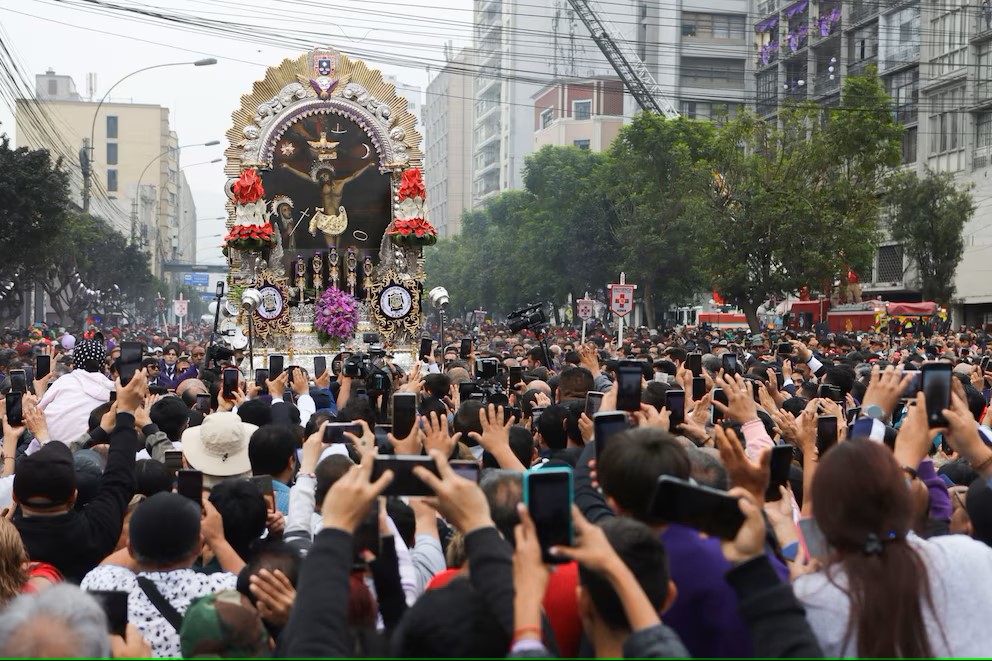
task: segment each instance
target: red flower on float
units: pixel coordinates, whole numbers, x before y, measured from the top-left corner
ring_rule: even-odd
[[[402,201],[410,197],[415,198],[423,198],[426,194],[426,190],[421,170],[415,167],[403,171],[401,182],[398,192],[398,200]]]
[[[232,188],[235,204],[248,204],[256,202],[264,196],[264,190],[260,179],[255,168],[247,168],[241,175]]]

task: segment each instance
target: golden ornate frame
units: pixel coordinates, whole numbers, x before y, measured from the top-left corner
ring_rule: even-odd
[[[407,274],[401,275],[391,268],[382,273],[370,288],[370,298],[369,307],[371,316],[387,342],[393,343],[400,339],[404,332],[408,337],[414,337],[418,333],[421,319],[421,306],[420,283],[411,275]],[[408,289],[411,293],[411,308],[407,315],[399,319],[392,319],[383,313],[378,302],[380,296],[384,290],[393,285],[400,285]]]

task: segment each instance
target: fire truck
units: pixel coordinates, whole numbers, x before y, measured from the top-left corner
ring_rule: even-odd
[[[791,330],[807,331],[822,330],[825,321],[827,331],[835,333],[852,332],[900,332],[923,326],[938,327],[947,323],[947,310],[931,301],[910,303],[875,300],[858,303],[832,305],[829,299],[822,298],[814,301],[797,301],[792,304],[786,326]]]

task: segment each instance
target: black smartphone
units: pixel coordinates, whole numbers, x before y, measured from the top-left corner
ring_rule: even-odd
[[[819,457],[822,458],[824,454],[838,442],[838,421],[836,416],[822,415],[817,417],[817,432],[816,441]]]
[[[177,493],[190,499],[195,502],[198,506],[202,506],[203,484],[203,475],[201,471],[192,469],[182,469],[177,472],[176,487]]]
[[[354,552],[353,569],[364,569],[366,565],[363,555],[365,551],[370,551],[377,556],[381,554],[381,541],[378,517],[379,513],[378,502],[374,500],[372,508],[355,530],[353,536],[353,546]]]
[[[508,384],[511,389],[523,382],[523,368],[519,366],[511,366],[509,369],[509,379]]]
[[[546,407],[537,406],[533,406],[531,416],[531,431],[533,432],[537,431],[539,421]]]
[[[783,342],[778,344],[777,349],[778,355],[783,356],[788,356],[792,354],[794,349],[793,345],[789,342]]]
[[[624,411],[639,411],[641,402],[641,383],[644,374],[640,362],[622,361],[617,369],[617,409]]]
[[[729,405],[729,401],[722,387],[714,387],[712,391],[712,402],[719,402],[725,406]],[[723,419],[723,413],[719,408],[714,405],[711,405],[712,413],[712,420],[715,424],[718,421]]]
[[[793,456],[793,447],[790,445],[777,445],[771,448],[770,475],[769,484],[766,490],[765,500],[769,502],[773,501],[777,501],[781,499],[780,487],[787,485]]]
[[[195,409],[205,415],[209,414],[211,407],[211,396],[207,393],[197,393],[196,398]]]
[[[271,379],[277,378],[283,371],[284,367],[284,356],[278,355],[271,355],[269,359],[268,371]]]
[[[399,439],[404,439],[408,437],[413,430],[417,422],[417,397],[416,393],[406,392],[395,392],[392,397],[392,423],[394,436]]]
[[[228,367],[223,370],[222,387],[222,395],[223,399],[230,400],[234,400],[234,393],[238,390],[239,378],[240,374],[238,368]]]
[[[11,391],[6,394],[6,416],[8,425],[15,427],[23,425],[23,413],[22,402],[23,392],[15,392]]]
[[[269,377],[269,369],[255,369],[255,383],[259,390],[260,394],[264,394],[268,393],[268,387],[266,383]]]
[[[329,444],[336,443],[351,443],[352,441],[345,436],[346,432],[357,436],[361,436],[363,432],[360,424],[351,422],[335,422],[325,425],[324,430],[323,443]]]
[[[504,424],[510,420],[510,418],[515,418],[515,424],[519,423],[522,419],[522,408],[513,406],[515,407],[506,406],[504,409]]]
[[[313,361],[314,367],[313,372],[314,380],[324,374],[327,370],[327,366],[326,357],[322,356],[316,356]]]
[[[121,343],[121,350],[117,368],[119,377],[122,385],[127,385],[133,377],[137,370],[141,368],[144,350],[144,344],[137,342],[126,341]]]
[[[9,376],[10,382],[10,388],[9,392],[22,394],[27,392],[27,383],[25,370],[21,369],[10,370]]]
[[[818,389],[817,394],[817,398],[824,398],[839,403],[843,403],[844,399],[840,387],[832,384],[821,384]]]
[[[460,400],[464,402],[468,401],[471,395],[477,391],[476,383],[472,381],[462,381],[458,387]]]
[[[722,368],[725,374],[732,375],[737,373],[738,367],[738,360],[736,354],[732,353],[728,351],[722,355],[721,362],[722,360]]]
[[[921,368],[921,385],[926,401],[926,414],[929,428],[948,426],[948,421],[942,411],[951,407],[951,389],[952,367],[950,363],[944,362],[929,362],[923,364]]]
[[[705,377],[700,376],[698,377],[693,377],[692,382],[692,397],[693,401],[699,401],[706,394],[707,386]]]
[[[276,508],[273,484],[273,479],[271,475],[256,475],[251,478],[253,482],[257,485],[265,500],[269,512],[275,512]]]
[[[611,438],[615,435],[627,430],[629,426],[627,413],[622,411],[608,411],[606,412],[598,412],[593,416],[594,432],[594,439],[596,455],[600,456]]]
[[[588,417],[592,418],[600,409],[604,395],[602,392],[590,391],[586,395],[584,412]]]
[[[687,354],[686,364],[694,377],[702,377],[702,354],[698,352],[695,352]]]
[[[117,394],[116,390],[111,390],[109,393],[109,400],[108,398],[109,403],[114,403],[117,399]]]
[[[459,355],[461,359],[468,359],[471,357],[472,349],[472,338],[463,338],[461,341]]]
[[[685,391],[681,390],[671,389],[665,393],[665,407],[669,412],[669,427],[672,431],[685,422],[685,408],[686,404],[685,397]]]
[[[523,498],[536,528],[544,562],[554,564],[569,561],[549,554],[552,546],[574,546],[574,532],[572,519],[573,485],[572,469],[566,467],[529,470],[523,474]]]
[[[716,489],[692,484],[687,481],[667,475],[659,476],[651,503],[651,514],[660,521],[685,525],[707,534],[729,540],[735,538],[746,518],[739,508],[738,498]]]
[[[915,399],[916,394],[920,392],[922,387],[921,383],[922,377],[921,373],[917,371],[913,375],[910,382],[904,390],[900,398],[901,400],[906,401]]]
[[[94,591],[86,592],[98,602],[106,615],[108,626],[108,632],[112,635],[125,637],[128,620],[128,603],[129,591]]]
[[[427,362],[432,352],[433,344],[433,339],[425,337],[421,339],[419,353],[420,361]]]
[[[981,358],[980,366],[980,370],[983,376],[988,369],[990,358],[990,356],[985,356]]]
[[[852,425],[857,420],[861,413],[861,407],[852,407],[847,410],[847,421],[848,425]]]
[[[430,456],[410,455],[404,455],[384,456],[380,455],[375,459],[371,481],[375,482],[387,470],[391,470],[393,474],[393,480],[386,488],[382,495],[391,496],[429,496],[434,495],[433,491],[413,473],[414,466],[422,466],[438,476],[437,466]]]
[[[51,356],[47,355],[38,355],[35,359],[35,379],[41,379],[47,376],[51,371]]]
[[[175,475],[183,468],[182,451],[180,450],[170,450],[165,452],[164,463],[170,475]]]

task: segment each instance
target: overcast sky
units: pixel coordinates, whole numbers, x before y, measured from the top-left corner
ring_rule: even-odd
[[[262,78],[266,67],[278,65],[285,57],[296,58],[310,45],[332,45],[346,52],[382,53],[380,63],[367,56],[366,61],[405,82],[425,88],[430,75],[424,63],[443,63],[445,42],[451,40],[459,47],[471,42],[472,0],[426,0],[422,3],[381,0],[158,0],[140,3],[132,0],[107,0],[118,5],[243,24],[247,38],[217,34],[197,34],[178,26],[117,11],[107,11],[81,0],[68,0],[69,6],[50,0],[0,0],[0,23],[11,40],[10,45],[31,78],[49,68],[73,76],[79,93],[86,95],[86,73],[97,73],[97,99],[116,81],[134,70],[152,65],[216,57],[220,63],[209,67],[168,67],[138,74],[115,88],[111,99],[167,106],[181,145],[221,140],[221,146],[183,150],[181,157],[183,167],[220,157],[227,145],[224,134],[231,125],[231,113],[239,107],[241,95],[250,92],[254,81]],[[193,166],[185,170],[198,208],[199,263],[223,261],[219,249],[202,249],[219,243],[224,221],[213,220],[224,215],[223,163]],[[0,104],[0,130],[14,135],[13,110]],[[298,39],[298,46],[284,38],[291,33]],[[251,42],[278,40],[276,46]]]

